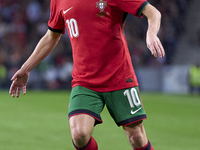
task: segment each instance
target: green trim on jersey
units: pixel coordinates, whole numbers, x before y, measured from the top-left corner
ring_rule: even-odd
[[[142,12],[147,5],[149,4],[151,4],[147,1],[143,3],[139,9],[139,10],[136,15],[140,17],[142,13]]]
[[[124,33],[124,27],[126,20],[128,16],[128,13],[126,11],[123,16],[122,23],[122,33]]]

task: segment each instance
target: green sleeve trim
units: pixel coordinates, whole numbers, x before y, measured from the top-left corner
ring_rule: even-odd
[[[142,12],[147,5],[150,4],[148,1],[145,1],[139,8],[137,11],[136,16],[139,16],[140,17],[142,13]]]

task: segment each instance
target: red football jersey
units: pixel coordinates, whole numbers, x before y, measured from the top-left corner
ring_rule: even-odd
[[[51,0],[51,15],[48,23],[49,29],[55,32],[65,33],[65,27],[66,27],[69,35],[72,47],[73,55],[72,87],[80,85],[98,92],[105,92],[123,89],[138,85],[137,79],[134,71],[125,36],[123,32],[124,24],[128,13],[140,17],[142,16],[141,11],[149,3],[145,0],[89,0],[85,1],[81,0]]]

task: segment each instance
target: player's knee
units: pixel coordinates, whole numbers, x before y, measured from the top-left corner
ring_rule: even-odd
[[[92,134],[93,129],[95,120],[91,117],[87,115],[77,115],[75,116],[70,118],[70,127],[72,139],[75,145],[79,147],[81,147],[85,145],[89,140]]]
[[[139,132],[137,133],[136,133],[133,135],[129,135],[129,137],[128,137],[131,144],[131,145],[139,147],[143,145],[143,139],[144,141],[143,135]]]
[[[144,146],[147,142],[147,139],[143,124],[142,122],[138,122],[135,124],[133,124],[126,127],[124,127],[125,131],[129,141],[133,147],[139,148]]]
[[[79,142],[77,143],[87,141],[90,137],[91,135],[85,130],[78,129],[74,129],[71,131],[71,135],[74,142]]]

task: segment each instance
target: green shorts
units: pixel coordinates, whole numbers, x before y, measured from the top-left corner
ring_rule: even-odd
[[[69,118],[75,115],[80,114],[86,114],[91,116],[96,119],[95,125],[103,122],[100,116],[100,115],[105,105],[106,105],[110,114],[118,126],[123,126],[134,123],[135,122],[146,119],[146,114],[144,110],[142,102],[140,98],[139,91],[138,87],[134,87],[126,89],[116,91],[108,92],[97,92],[86,88],[81,86],[77,86],[72,89],[72,90],[70,98],[69,111]]]

